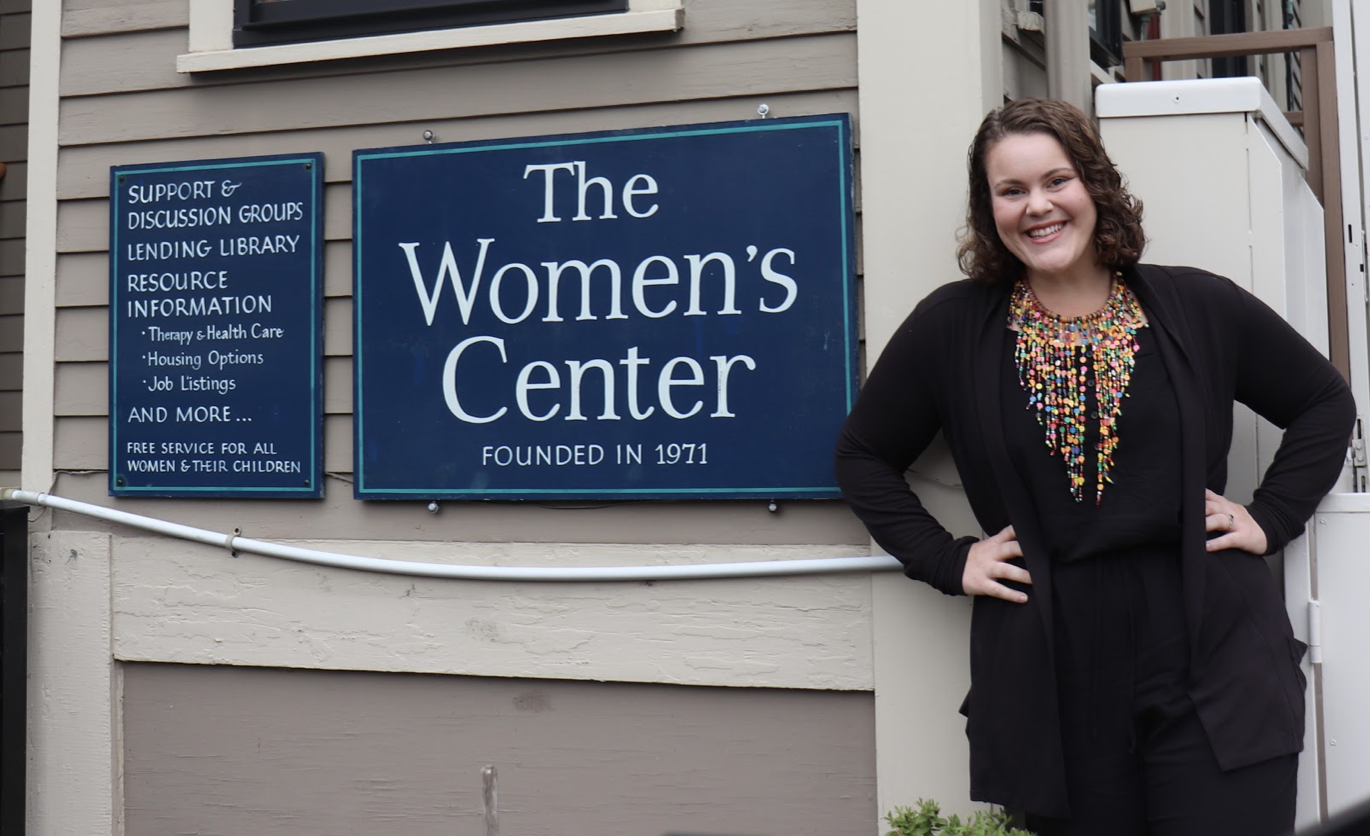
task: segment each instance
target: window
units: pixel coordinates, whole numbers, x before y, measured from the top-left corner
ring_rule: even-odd
[[[1245,0],[1214,0],[1210,4],[1210,34],[1218,34],[1241,33],[1247,30]],[[1232,57],[1211,59],[1212,73],[1214,78],[1229,77],[1239,77],[1249,75],[1249,62],[1247,56],[1234,56]]]
[[[189,50],[176,59],[179,73],[203,72],[472,47],[642,33],[679,31],[683,24],[683,0],[196,0],[190,3]]]
[[[627,0],[397,0],[235,0],[233,42],[238,47],[380,35],[457,27],[627,11]]]
[[[1115,0],[1088,0],[1088,15],[1090,34],[1090,48],[1091,58],[1095,64],[1105,68],[1122,63],[1122,32],[1119,3]]]

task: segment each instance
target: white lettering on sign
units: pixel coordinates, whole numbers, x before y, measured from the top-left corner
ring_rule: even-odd
[[[614,209],[614,186],[607,178],[600,176],[587,178],[587,164],[583,161],[526,166],[523,177],[526,181],[533,174],[543,174],[543,212],[537,223],[557,223],[563,220],[556,212],[556,172],[565,172],[574,176],[577,210],[571,221],[588,221],[594,218],[587,212],[591,190],[596,189],[600,207],[599,220],[618,219]],[[642,211],[636,207],[634,197],[657,194],[658,186],[655,180],[648,174],[635,174],[627,180],[620,193],[624,208],[631,217],[640,219],[650,217],[656,213],[659,207],[655,202]]]
[[[594,369],[603,393],[602,407],[594,420],[620,420],[617,379],[612,361],[601,358],[586,360],[564,360],[569,378],[564,382],[556,364],[543,360],[534,360],[523,365],[515,376],[511,388],[517,409],[528,421],[545,422],[559,416],[563,406],[569,407],[561,420],[574,421],[590,420],[583,412],[582,384],[587,370]],[[499,365],[509,365],[504,339],[483,335],[464,339],[448,353],[444,366],[442,381],[444,398],[450,412],[465,423],[484,424],[498,420],[508,414],[508,406],[501,406],[493,413],[483,416],[474,415],[461,404],[458,391],[464,372],[461,366],[464,354],[475,344],[488,343],[498,349]],[[677,404],[674,389],[681,387],[705,387],[708,383],[703,366],[693,358],[681,356],[665,361],[657,375],[656,402],[666,414],[678,420],[689,419],[705,407],[704,397],[698,397],[684,410]],[[751,372],[756,369],[755,360],[747,355],[716,355],[708,358],[714,362],[712,388],[714,409],[709,416],[715,418],[734,418],[728,404],[730,375],[739,363]],[[655,412],[656,406],[640,407],[639,367],[650,365],[652,359],[640,357],[638,346],[631,346],[616,364],[624,367],[623,391],[632,420],[644,420]],[[482,380],[490,380],[490,359],[488,350],[483,358],[470,358],[468,369],[480,368]],[[542,397],[541,392],[556,393],[556,397]],[[678,373],[677,369],[683,366],[688,370]]]
[[[518,325],[530,317],[541,302],[543,322],[562,322],[562,277],[572,270],[579,279],[579,311],[575,321],[596,321],[602,313],[606,319],[629,319],[624,307],[623,266],[607,257],[589,262],[577,257],[558,262],[540,262],[541,274],[525,263],[513,261],[499,265],[484,292],[485,306],[501,322]],[[676,312],[681,302],[687,304],[683,316],[741,315],[737,302],[739,284],[737,262],[729,253],[717,252],[681,255],[687,269],[686,296],[664,288],[681,286],[681,266],[671,256],[656,254],[645,257],[632,269],[631,290],[632,309],[640,316],[659,320]],[[422,262],[419,242],[400,243],[427,327],[434,326],[445,287],[450,285],[462,324],[469,325],[482,294],[482,286],[495,238],[480,238],[476,240],[474,262],[466,273],[461,269],[450,241],[445,241],[434,279],[429,279]],[[794,250],[781,247],[767,251],[758,265],[759,275],[752,281],[760,313],[782,313],[792,307],[799,293],[795,278],[781,273],[773,265],[778,255],[795,264]],[[609,282],[608,311],[597,311],[592,307],[591,288],[595,276]],[[706,289],[715,276],[718,280],[717,309],[705,308]],[[768,304],[767,294],[772,284],[785,289],[785,296],[779,304]],[[517,290],[507,293],[504,277],[512,271],[524,280],[507,283]],[[760,249],[750,245],[745,263],[753,263]]]

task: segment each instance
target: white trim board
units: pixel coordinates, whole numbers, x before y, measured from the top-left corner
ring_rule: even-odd
[[[555,19],[527,21],[314,42],[235,49],[232,43],[233,0],[193,0],[190,11],[189,51],[177,57],[176,70],[182,73],[204,72],[462,48],[604,36],[679,31],[683,25],[683,0],[630,0],[627,12]]]

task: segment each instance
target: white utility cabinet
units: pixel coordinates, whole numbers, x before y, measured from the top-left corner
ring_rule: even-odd
[[[1198,266],[1231,278],[1269,304],[1324,353],[1329,351],[1322,209],[1305,180],[1308,161],[1306,146],[1257,78],[1106,84],[1096,90],[1096,107],[1106,148],[1144,206],[1144,226],[1150,240],[1145,262]],[[1364,712],[1370,681],[1370,619],[1358,631],[1363,638],[1333,655],[1356,652],[1360,660],[1346,659],[1348,671],[1322,676],[1318,647],[1303,662],[1310,681],[1305,749],[1300,762],[1298,824],[1305,827],[1361,798],[1348,783],[1366,786],[1370,768],[1370,713]],[[1349,550],[1355,542],[1370,543],[1370,515],[1358,532],[1330,537],[1322,513],[1310,524],[1311,534],[1293,542],[1271,568],[1284,576],[1286,603],[1296,635],[1307,642],[1318,627],[1312,593],[1319,588],[1314,568],[1329,559],[1328,549],[1338,549],[1336,580],[1324,572],[1321,589],[1324,616],[1330,603],[1329,580],[1349,590],[1370,588],[1370,565]],[[1238,502],[1247,502],[1281,439],[1279,430],[1238,405],[1226,495]],[[1335,736],[1331,731],[1359,693],[1362,713]],[[1329,497],[1324,509],[1367,498],[1349,495]],[[1347,632],[1340,619],[1324,620],[1325,631]],[[1361,682],[1352,684],[1341,678],[1357,667]],[[1349,468],[1337,490],[1350,489]],[[1364,765],[1350,766],[1355,752]]]

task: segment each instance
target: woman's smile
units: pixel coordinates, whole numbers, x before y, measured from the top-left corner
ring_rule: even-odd
[[[1098,214],[1093,200],[1063,147],[1053,136],[1043,133],[1010,134],[996,143],[987,154],[986,167],[996,228],[1002,242],[1025,266],[1030,283],[1095,279],[1107,273],[1098,265],[1093,238]]]

